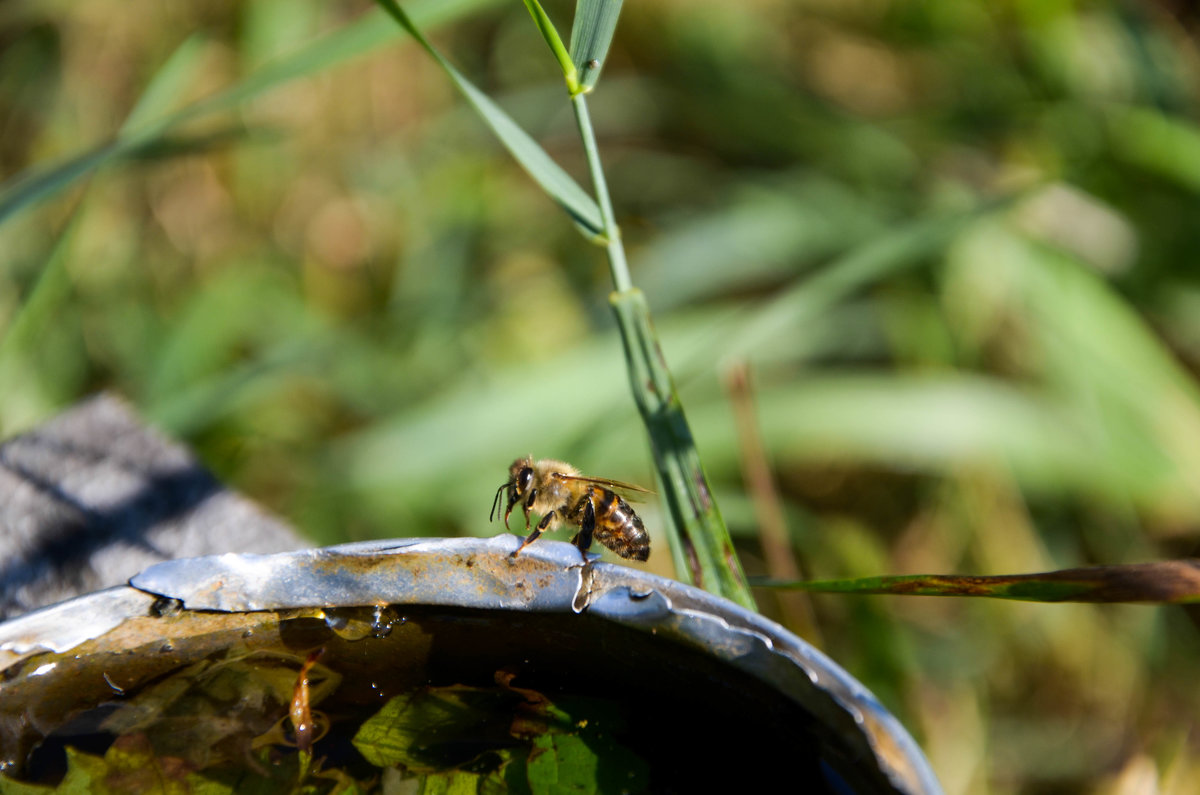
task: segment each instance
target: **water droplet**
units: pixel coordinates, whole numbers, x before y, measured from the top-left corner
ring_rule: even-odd
[[[350,621],[349,617],[345,614],[333,612],[324,612],[324,619],[327,626],[332,630],[336,632],[343,630],[349,625]]]
[[[28,675],[31,677],[41,676],[51,672],[57,667],[57,663],[52,662],[41,665]]]
[[[373,623],[367,620],[367,614],[359,608],[337,608],[324,611],[324,619],[327,627],[337,635],[347,641],[355,641],[360,640],[373,633]]]
[[[396,615],[395,611],[390,608],[381,606],[375,606],[372,615],[372,636],[377,639],[382,639],[388,637],[391,633],[395,625],[404,623],[404,619]]]

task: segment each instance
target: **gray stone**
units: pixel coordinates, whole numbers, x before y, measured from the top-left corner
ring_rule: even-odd
[[[125,402],[106,394],[84,402],[39,427],[0,445],[0,621],[73,596],[120,584],[146,567],[164,560],[229,552],[280,552],[308,546],[293,529],[226,488],[186,450],[145,425]]]

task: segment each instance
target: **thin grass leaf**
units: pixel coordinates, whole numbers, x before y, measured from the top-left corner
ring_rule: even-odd
[[[954,215],[918,220],[878,236],[835,260],[809,278],[804,279],[761,307],[756,307],[744,326],[731,340],[727,354],[752,359],[754,350],[776,336],[782,328],[794,322],[797,317],[814,319],[837,302],[846,299],[859,289],[896,272],[923,264],[941,253],[956,236],[970,225],[991,214],[1007,208],[1016,197],[1009,197],[980,205]]]
[[[597,83],[606,60],[622,6],[623,0],[578,0],[571,38],[570,53],[581,77],[581,90],[585,92],[591,91]]]
[[[1108,130],[1112,137],[1115,153],[1124,159],[1194,192],[1200,191],[1200,132],[1192,121],[1166,114],[1160,110],[1142,107],[1116,107],[1108,112],[1106,120]]]
[[[643,295],[637,288],[613,293],[610,301],[618,320],[634,397],[650,437],[661,494],[666,505],[671,548],[677,575],[710,592],[734,601],[751,610],[757,610],[726,526],[710,490],[692,434],[650,320],[649,310]]]
[[[548,15],[537,0],[525,0],[525,5],[530,12],[540,32],[558,61],[571,95],[579,93],[581,89],[578,77],[579,72]]]
[[[714,299],[734,292],[772,288],[786,280],[794,280],[804,269],[829,260],[885,233],[886,208],[843,186],[806,172],[743,188],[719,198],[714,207],[671,225],[638,249],[631,259],[640,286],[657,312],[705,299]]]
[[[175,123],[199,116],[231,109],[277,86],[295,79],[318,73],[349,59],[360,56],[395,41],[397,32],[392,20],[386,15],[369,15],[320,39],[291,56],[271,62],[229,89],[198,102],[181,112]],[[410,17],[425,28],[442,25],[483,7],[498,4],[499,0],[414,0],[411,4]]]
[[[38,275],[36,283],[7,328],[0,328],[0,382],[6,385],[0,396],[0,428],[10,430],[34,419],[44,407],[49,389],[46,381],[53,378],[44,365],[39,366],[39,342],[71,297],[72,285],[67,266],[82,212],[76,207],[56,241],[48,259]]]
[[[132,154],[138,148],[131,142],[118,142],[102,146],[67,159],[49,168],[35,168],[18,175],[0,187],[0,223],[16,212],[64,189],[82,176],[89,174],[107,162]]]
[[[1062,400],[1065,410],[1087,434],[1088,457],[1103,464],[1107,482],[1100,491],[1106,499],[1119,494],[1136,495],[1149,506],[1166,499],[1195,501],[1200,464],[1194,453],[1200,443],[1200,389],[1169,346],[1105,278],[1071,256],[1027,239],[1002,224],[983,224],[963,238],[947,260],[952,303],[965,307],[963,318],[994,318],[979,330],[991,335],[1012,333],[999,325],[1007,313],[1022,318],[1025,349],[1037,352],[1048,389]]]
[[[650,438],[657,478],[669,519],[667,525],[676,573],[680,578],[752,610],[757,609],[723,519],[708,484],[692,434],[652,324],[648,305],[642,292],[634,288],[606,182],[593,127],[584,94],[576,94],[571,99],[603,222],[606,250],[615,289],[610,298],[620,333],[632,392]]]
[[[165,131],[162,127],[149,128],[145,121],[165,113],[165,109],[190,78],[196,66],[203,43],[202,37],[192,36],[179,46],[154,76],[120,129],[116,141],[70,158],[51,168],[19,175],[0,189],[0,222],[14,212],[62,189],[110,160],[132,157],[141,152],[155,135]]]
[[[15,213],[61,191],[80,178],[107,164],[137,155],[147,146],[176,126],[203,116],[233,109],[242,103],[286,82],[318,72],[356,56],[360,56],[393,40],[396,34],[394,24],[385,16],[368,15],[362,19],[320,39],[293,55],[268,65],[231,87],[159,119],[156,123],[138,127],[128,121],[122,128],[121,138],[49,165],[38,165],[0,184],[0,223]],[[498,0],[425,0],[413,4],[412,16],[426,26],[440,24]],[[137,112],[140,119],[149,119],[153,114]],[[159,101],[147,99],[153,105]]]
[[[814,592],[930,596],[967,596],[1038,602],[1140,603],[1184,604],[1200,602],[1200,559],[1186,560],[1078,568],[1033,574],[978,576],[954,575],[920,575],[871,577],[840,580],[784,582],[769,580],[755,580],[755,586]]]
[[[122,125],[117,138],[121,138],[149,125],[152,120],[167,115],[168,110],[192,79],[200,60],[205,43],[205,36],[193,35],[185,40],[156,72]]]
[[[581,231],[592,240],[602,238],[603,223],[598,205],[510,116],[471,83],[431,45],[403,9],[393,0],[376,0],[443,68],[471,105],[510,152],[542,188],[567,211]]]

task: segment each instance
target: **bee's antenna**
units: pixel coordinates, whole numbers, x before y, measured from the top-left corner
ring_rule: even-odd
[[[498,512],[501,493],[507,488],[513,484],[513,481],[508,481],[499,487],[494,498],[492,509],[489,515],[489,522],[493,521]]]

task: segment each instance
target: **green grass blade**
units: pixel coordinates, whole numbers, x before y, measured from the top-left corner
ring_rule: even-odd
[[[947,245],[964,229],[990,214],[1006,209],[1014,199],[1010,197],[982,204],[956,214],[916,220],[880,235],[840,257],[762,306],[756,307],[745,325],[735,336],[727,350],[728,355],[752,358],[754,350],[776,336],[782,328],[795,322],[796,318],[814,318],[834,304],[849,297],[857,290],[899,271],[917,266],[942,253]]]
[[[170,107],[192,78],[203,53],[205,38],[199,35],[192,35],[185,40],[159,69],[146,87],[118,133],[118,139],[148,126],[150,121],[166,116]]]
[[[622,6],[623,0],[578,0],[571,39],[570,53],[581,77],[582,91],[591,91],[597,83],[608,53]]]
[[[1115,154],[1126,160],[1194,192],[1200,191],[1200,132],[1192,120],[1176,117],[1155,109],[1140,107],[1116,107],[1107,112],[1107,130],[1112,137]]]
[[[723,519],[712,495],[681,403],[652,327],[646,299],[638,289],[613,293],[610,299],[618,320],[633,392],[650,438],[659,480],[659,490],[667,507],[668,532],[677,575],[710,592],[734,601],[751,610],[756,608]]]
[[[980,576],[952,575],[918,575],[873,577],[839,580],[784,582],[765,580],[753,582],[757,586],[814,592],[930,596],[967,596],[1038,602],[1143,603],[1182,604],[1200,602],[1200,559],[1079,568],[1032,574]]]
[[[230,109],[270,89],[294,79],[316,73],[390,43],[396,39],[397,31],[391,18],[384,14],[368,14],[356,22],[322,38],[291,56],[272,62],[231,88],[185,109],[175,121]],[[412,3],[411,18],[426,28],[444,24],[485,6],[497,4],[500,0],[417,0]]]
[[[203,43],[202,37],[192,36],[180,45],[151,81],[122,126],[116,141],[62,161],[56,166],[19,175],[0,188],[0,222],[13,213],[63,189],[79,178],[91,172],[108,161],[136,155],[147,143],[147,134],[137,134],[138,128],[146,128],[146,120],[162,115],[171,100],[191,76],[198,60]]]
[[[550,47],[562,70],[569,92],[573,95],[579,93],[581,87],[578,77],[578,69],[572,61],[568,51],[547,13],[537,0],[525,0],[525,4],[545,40]]]
[[[469,81],[432,46],[405,12],[394,0],[376,0],[380,5],[439,63],[472,106],[510,152],[542,188],[566,210],[584,234],[593,239],[602,237],[603,223],[598,205],[511,117]]]
[[[269,64],[231,87],[159,119],[157,123],[137,127],[132,120],[124,125],[119,139],[49,165],[33,167],[0,185],[0,223],[15,213],[61,191],[80,178],[109,163],[137,155],[145,147],[174,127],[199,117],[236,108],[239,104],[289,81],[321,71],[392,41],[396,35],[395,26],[386,15],[368,15],[360,20],[318,40],[291,56]],[[426,26],[442,23],[497,0],[425,0],[414,4],[412,16]],[[135,112],[138,124],[153,117],[148,109],[143,113],[141,103]],[[146,97],[146,108],[158,105],[159,100]]]
[[[650,439],[660,489],[669,519],[667,526],[677,576],[754,611],[756,607],[725,524],[708,484],[692,434],[651,322],[649,308],[643,293],[633,288],[619,229],[616,223],[585,96],[581,93],[571,98],[600,209],[609,264],[616,290],[609,296],[621,336],[631,388]]]
[[[112,143],[69,158],[52,167],[31,170],[17,176],[0,187],[0,223],[16,212],[64,189],[78,179],[92,172],[109,161],[134,154],[138,148],[136,142],[126,141]]]
[[[67,219],[37,277],[36,281],[6,328],[0,325],[0,383],[5,386],[0,392],[0,431],[7,434],[43,418],[52,408],[71,398],[72,390],[83,388],[85,366],[77,354],[78,332],[72,325],[74,287],[68,265],[84,213],[81,201]],[[58,334],[66,328],[66,340]]]

